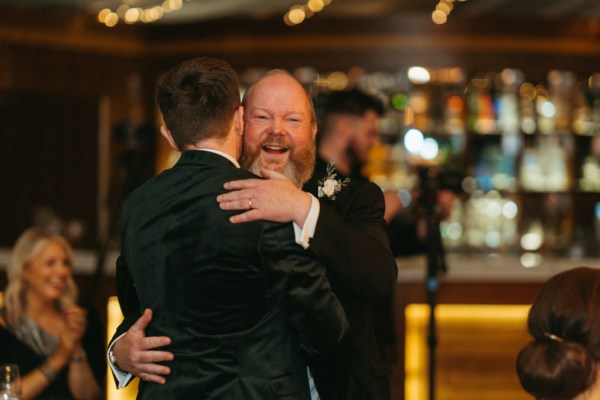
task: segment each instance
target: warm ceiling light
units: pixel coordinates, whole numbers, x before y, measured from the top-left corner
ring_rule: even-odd
[[[447,15],[450,14],[451,10],[450,6],[446,3],[444,3],[440,2],[436,7],[436,10],[439,10],[443,12]]]
[[[432,14],[432,21],[436,24],[440,25],[445,23],[447,20],[447,14],[440,10],[435,10]]]
[[[299,24],[303,22],[306,16],[304,9],[301,7],[295,6],[288,12],[289,20],[294,24]]]
[[[316,12],[320,12],[325,6],[323,0],[310,0],[307,2],[307,6],[311,11]]]
[[[123,0],[123,3],[117,8],[115,12],[109,9],[104,9],[98,13],[98,17],[99,21],[109,27],[113,27],[118,23],[119,19],[123,19],[126,23],[131,24],[141,22],[148,23],[155,22],[163,17],[165,13],[168,13],[180,10],[183,6],[183,0],[156,0],[157,5],[147,8],[131,7],[124,2],[129,0]]]
[[[325,6],[329,5],[332,0],[307,0],[307,3],[304,5],[296,5],[290,8],[290,10],[285,14],[283,18],[285,23],[290,26],[296,25],[302,23],[306,19],[311,18],[314,14],[319,12],[323,10]]]
[[[449,15],[455,6],[454,1],[456,0],[439,0],[438,4],[436,5],[435,9],[432,14],[432,21],[437,24],[443,24],[446,22]],[[457,0],[460,1],[466,1],[464,0]]]
[[[119,19],[118,15],[116,13],[112,12],[111,12],[107,14],[104,20],[105,25],[108,27],[113,27],[118,23]]]
[[[107,8],[103,9],[98,13],[98,21],[102,23],[105,23],[106,16],[111,13],[111,10]]]
[[[129,24],[132,24],[138,22],[141,18],[142,14],[141,9],[137,8],[131,8],[126,11],[126,12],[124,16],[124,21]]]
[[[154,22],[159,19],[159,14],[156,8],[155,7],[144,11],[139,19],[143,22],[148,23]]]
[[[295,24],[290,21],[289,16],[289,12],[288,12],[284,14],[283,19],[285,24],[289,26],[294,26]]]
[[[175,11],[180,10],[183,6],[182,0],[169,0],[169,6],[172,11]]]

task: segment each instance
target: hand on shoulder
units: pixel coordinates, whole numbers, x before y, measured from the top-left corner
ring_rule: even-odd
[[[271,170],[263,170],[262,175],[267,179],[250,179],[227,182],[224,187],[231,191],[216,197],[222,210],[241,210],[246,212],[233,216],[230,222],[237,223],[264,220],[278,222],[288,222],[293,221],[302,226],[311,207],[311,197],[296,186],[286,177],[282,174]]]

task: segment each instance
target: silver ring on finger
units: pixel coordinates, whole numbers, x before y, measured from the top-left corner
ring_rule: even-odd
[[[143,378],[141,379],[145,381],[146,379],[147,373],[145,372],[143,372],[141,377]]]
[[[252,200],[250,199],[248,199],[248,209],[252,209]]]

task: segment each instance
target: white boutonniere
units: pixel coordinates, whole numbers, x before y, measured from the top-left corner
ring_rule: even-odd
[[[326,175],[322,179],[317,181],[318,185],[318,198],[325,197],[331,200],[336,200],[336,194],[341,191],[341,189],[349,183],[351,179],[347,178],[343,179],[337,178],[337,173],[335,167],[335,161],[333,158],[328,164],[326,168]]]

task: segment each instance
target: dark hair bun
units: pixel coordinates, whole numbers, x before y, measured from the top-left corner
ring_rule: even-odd
[[[568,400],[583,392],[591,386],[595,377],[595,362],[587,349],[579,343],[567,341],[562,342],[550,340],[538,340],[529,342],[520,352],[517,359],[517,371],[521,384],[526,391],[537,398],[542,398],[546,400]]]

